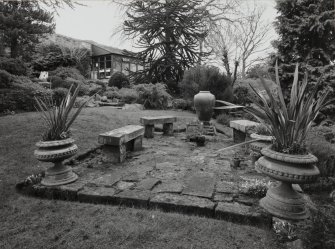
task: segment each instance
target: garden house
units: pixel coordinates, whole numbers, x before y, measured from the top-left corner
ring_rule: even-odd
[[[113,73],[118,71],[122,72],[127,75],[128,75],[130,71],[135,72],[143,69],[143,63],[137,60],[135,56],[131,56],[131,52],[113,47],[100,44],[93,41],[87,40],[81,40],[57,34],[53,34],[47,39],[58,44],[63,44],[67,46],[71,46],[81,48],[85,48],[89,50],[91,55],[91,75],[90,73],[92,79],[108,79]]]

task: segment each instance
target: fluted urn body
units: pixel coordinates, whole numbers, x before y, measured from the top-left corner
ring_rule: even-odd
[[[73,143],[75,139],[69,138],[68,139],[52,141],[41,141],[35,144],[39,148],[34,151],[35,158],[41,161],[46,162],[50,162],[54,163],[54,166],[46,170],[45,175],[41,183],[47,186],[53,186],[65,184],[75,181],[78,177],[72,170],[72,168],[63,164],[63,160],[69,158],[77,153],[78,149],[77,145]]]
[[[305,201],[302,195],[292,188],[292,184],[302,184],[316,181],[319,174],[319,171],[315,164],[319,161],[313,154],[299,155],[294,155],[276,152],[269,147],[265,147],[261,152],[264,155],[257,161],[255,165],[258,170],[275,179],[281,182],[277,186],[269,189],[265,197],[260,201],[260,205],[270,213],[277,217],[292,220],[300,220],[308,217],[308,213],[306,209]]]
[[[215,105],[215,96],[208,91],[200,91],[199,93],[194,96],[194,104],[198,118],[201,122],[209,122],[213,114],[213,109]]]

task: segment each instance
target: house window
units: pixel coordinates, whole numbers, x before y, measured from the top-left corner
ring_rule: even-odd
[[[137,67],[136,69],[136,64],[132,63],[130,65],[130,71],[132,72],[136,72],[137,70],[136,71]]]
[[[114,64],[114,68],[113,66],[114,70],[113,69],[114,72],[119,71],[120,73],[121,69],[121,63],[122,62],[118,61],[115,60],[113,64]]]
[[[143,66],[138,64],[137,67],[139,72],[140,71],[141,71],[145,68]]]
[[[122,72],[126,75],[130,74],[129,73],[129,63],[124,63],[123,61],[122,66]]]

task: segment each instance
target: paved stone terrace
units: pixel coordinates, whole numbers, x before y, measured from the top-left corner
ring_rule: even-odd
[[[38,184],[22,189],[25,193],[45,198],[50,198],[84,202],[131,206],[132,207],[160,209],[166,211],[178,212],[198,215],[248,224],[259,225],[267,227],[271,226],[271,217],[265,214],[258,205],[258,199],[247,196],[246,191],[243,187],[244,182],[265,178],[256,172],[251,165],[250,161],[245,161],[239,169],[231,169],[229,160],[234,151],[229,151],[224,154],[215,153],[219,149],[233,144],[231,139],[221,134],[207,142],[205,147],[197,147],[195,143],[186,142],[185,133],[176,133],[172,136],[164,136],[160,133],[156,133],[154,139],[143,139],[143,151],[128,153],[125,162],[117,164],[106,163],[106,158],[99,147],[79,156],[74,160],[70,161],[75,172],[79,175],[79,179],[73,183],[57,187],[46,187]]]

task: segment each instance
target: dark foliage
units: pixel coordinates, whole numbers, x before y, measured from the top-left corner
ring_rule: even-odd
[[[234,89],[234,101],[236,104],[243,105],[250,104],[251,102],[251,93],[249,92],[249,88],[245,86],[239,86],[235,88]]]
[[[26,63],[24,63],[21,59],[9,58],[4,57],[0,57],[0,69],[4,70],[13,75],[24,76],[28,76],[30,73],[30,71]]]
[[[53,90],[52,98],[57,106],[61,105],[60,104],[67,94],[68,90],[67,88],[59,87],[54,89]]]
[[[113,87],[113,86],[119,88],[119,89],[125,87],[129,87],[130,83],[128,78],[124,73],[120,72],[115,72],[110,78],[108,84],[108,86]]]
[[[301,77],[306,69],[309,73],[311,84],[315,84],[321,75],[324,73],[322,91],[329,91],[334,94],[334,89],[335,71],[335,67],[330,64],[335,60],[335,54],[334,17],[335,13],[333,0],[283,0],[277,2],[276,8],[279,14],[277,18],[276,27],[280,39],[272,44],[277,48],[277,56],[273,57],[273,66],[276,58],[278,59],[282,81],[281,82],[283,90],[286,90],[287,95],[292,82],[295,65],[298,62],[301,66]]]
[[[185,70],[197,63],[204,54],[199,51],[199,40],[207,37],[207,28],[205,18],[209,16],[206,8],[199,8],[203,1],[197,0],[159,1],[143,0],[145,1],[133,1],[127,14],[127,19],[124,23],[124,30],[127,35],[132,38],[138,38],[138,45],[142,50],[134,55],[140,60],[147,62],[147,66],[143,70],[133,74],[136,82],[164,82],[172,80],[179,82]]]
[[[6,88],[10,87],[10,84],[12,80],[12,75],[6,71],[0,69],[0,88]]]
[[[140,84],[135,86],[135,90],[139,93],[138,103],[143,104],[144,108],[149,109],[167,109],[169,101],[171,97],[167,92],[166,85],[162,83],[153,84],[149,83],[151,84]]]
[[[52,91],[41,86],[37,83],[33,83],[28,77],[22,76],[12,76],[13,78],[11,83],[11,87],[5,94],[0,105],[0,111],[8,110],[15,111],[19,110],[26,111],[35,111],[35,102],[34,97],[47,98],[52,97]]]
[[[37,44],[43,35],[51,33],[54,29],[53,19],[52,15],[39,6],[38,1],[30,1],[18,0],[14,1],[0,1],[0,30],[2,31],[1,42],[5,46],[11,47],[11,57],[14,58],[21,56],[28,58],[32,53],[35,44]]]
[[[196,94],[200,91],[205,90],[209,91],[215,95],[216,99],[220,100],[233,101],[233,95],[231,83],[230,79],[225,75],[219,72],[219,69],[215,67],[201,66],[197,66],[186,71],[185,71],[183,79],[181,83],[180,82],[181,94],[186,98],[193,98],[195,94]]]
[[[49,76],[57,76],[63,79],[71,78],[77,80],[81,81],[81,82],[85,81],[85,77],[82,75],[78,69],[71,67],[59,67],[53,71],[49,72]]]

